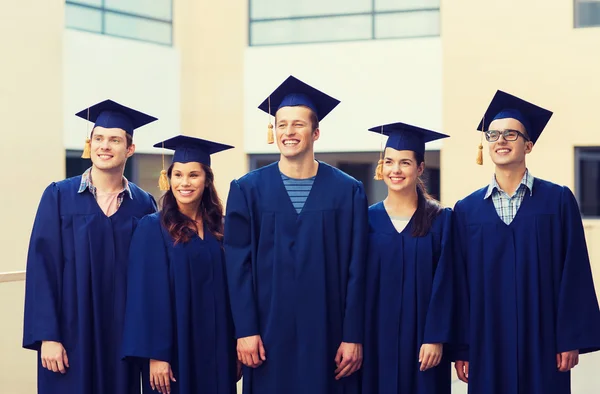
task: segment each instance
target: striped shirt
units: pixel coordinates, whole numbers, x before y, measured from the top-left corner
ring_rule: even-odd
[[[512,196],[510,196],[504,191],[499,186],[494,175],[485,195],[484,199],[491,197],[498,215],[507,225],[511,223],[515,217],[524,199],[526,191],[528,191],[531,197],[534,180],[534,177],[526,170],[519,186]]]
[[[314,183],[315,177],[304,179],[297,179],[291,178],[281,173],[281,175],[284,185],[292,203],[298,214],[302,211],[303,208]]]

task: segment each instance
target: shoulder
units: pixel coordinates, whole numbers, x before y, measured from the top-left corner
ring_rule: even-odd
[[[49,188],[52,187],[57,189],[58,190],[63,190],[67,191],[68,190],[73,189],[76,191],[78,190],[82,180],[82,176],[78,174],[78,176],[68,178],[60,181],[54,182],[50,184]]]
[[[159,227],[161,226],[160,216],[160,212],[154,212],[156,213],[149,214],[142,217],[139,221],[137,227],[139,229],[149,229]]]
[[[128,182],[134,201],[136,199],[140,199],[144,202],[151,204],[154,199],[152,195],[141,188],[132,182]]]
[[[277,166],[277,161],[266,166],[251,171],[246,174],[238,179],[234,179],[231,183],[232,185],[236,184],[241,188],[246,188],[251,187],[257,185],[261,183],[261,181],[277,172],[278,173],[276,166]]]
[[[458,200],[454,207],[454,211],[458,212],[459,211],[467,209],[471,205],[479,203],[484,200],[485,195],[489,186],[487,185],[473,192],[462,199]]]
[[[334,182],[338,184],[345,185],[362,188],[363,187],[362,183],[353,177],[335,167],[323,162],[319,162],[319,165],[322,166],[319,170]]]

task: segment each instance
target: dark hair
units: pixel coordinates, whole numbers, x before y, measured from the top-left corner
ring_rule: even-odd
[[[418,198],[417,207],[413,217],[412,230],[412,236],[417,237],[425,236],[429,231],[435,218],[440,214],[443,208],[439,202],[430,195],[427,191],[424,181],[419,177],[417,180],[417,194]],[[424,154],[419,154],[415,152],[414,154],[418,166],[424,163]]]
[[[202,218],[203,223],[215,238],[220,241],[223,239],[223,206],[221,201],[218,196],[214,183],[214,175],[210,167],[202,164],[201,165],[205,173],[205,188],[202,194],[202,198],[199,208],[199,212]],[[193,220],[179,211],[176,199],[171,189],[168,189],[161,199],[161,208],[160,215],[162,224],[169,233],[173,239],[175,244],[188,242],[192,237],[195,232],[196,225]],[[168,178],[171,178],[173,167],[172,163],[167,172]]]
[[[127,147],[128,148],[132,145],[133,141],[133,139],[132,135],[131,135],[126,132],[125,131]],[[93,133],[94,135],[95,126],[92,130],[90,137],[90,140],[93,139]]]
[[[317,115],[314,110],[313,110],[309,107],[302,105],[298,105],[301,107],[302,107],[306,108],[310,110],[310,114],[309,115],[311,123],[311,127],[313,132],[317,129],[319,128],[319,120]],[[277,123],[277,119],[275,114],[275,124]]]

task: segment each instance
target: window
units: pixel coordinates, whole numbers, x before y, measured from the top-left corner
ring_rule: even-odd
[[[369,205],[371,205],[386,198],[387,194],[387,187],[384,182],[373,180],[379,156],[379,152],[348,152],[346,153],[316,153],[315,158],[331,165],[347,173],[362,182]],[[440,199],[440,151],[433,151],[425,151],[425,172],[422,178],[426,186],[428,193],[437,199]],[[249,166],[250,170],[258,169],[279,160],[279,155],[275,154],[251,154],[249,157]]]
[[[81,158],[82,151],[68,150],[66,152],[66,177],[68,178],[80,175],[84,173],[92,164],[90,159],[85,159]],[[133,176],[134,158],[132,157],[127,160],[127,162],[124,173],[125,177],[129,180],[135,182],[135,177]]]
[[[156,154],[147,154],[137,153],[130,157],[127,161],[124,172],[124,176],[139,187],[151,194],[155,199],[158,202],[163,193],[158,187],[158,181],[163,162],[162,155]],[[92,165],[90,159],[81,159],[82,150],[66,150],[66,174],[67,178],[80,175],[88,169]],[[172,161],[172,155],[165,154],[164,162],[165,166],[169,166]]]
[[[137,0],[66,0],[65,15],[66,26],[69,28],[120,37],[168,45],[172,45],[172,0],[155,0],[151,1]]]
[[[600,26],[600,0],[575,0],[574,4],[575,10],[574,14],[575,18],[574,23],[576,28],[596,26]]]
[[[575,184],[576,194],[582,216],[593,217],[600,217],[600,147],[578,147],[575,152],[576,163],[575,168],[576,173]]]
[[[249,0],[250,15],[249,32],[249,46],[301,43],[330,42],[415,37],[440,36],[440,0],[307,0],[299,1],[263,0]]]

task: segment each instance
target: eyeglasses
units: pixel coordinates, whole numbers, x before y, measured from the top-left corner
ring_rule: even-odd
[[[530,139],[522,133],[516,130],[507,129],[502,131],[494,130],[489,130],[485,132],[485,137],[488,142],[494,142],[498,140],[501,134],[505,141],[516,141],[520,135],[525,141],[529,141]]]

